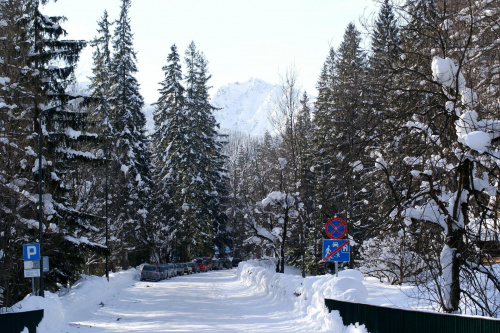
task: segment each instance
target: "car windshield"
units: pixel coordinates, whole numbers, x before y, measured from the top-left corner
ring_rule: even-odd
[[[147,265],[149,266],[144,266],[143,269],[145,271],[155,271],[156,269],[156,267],[154,266]]]

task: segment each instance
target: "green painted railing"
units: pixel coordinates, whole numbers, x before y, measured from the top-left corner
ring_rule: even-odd
[[[338,310],[345,326],[356,323],[363,324],[370,333],[419,333],[423,332],[430,333],[434,332],[439,333],[500,333],[500,320],[494,319],[435,313],[398,309],[357,303],[353,303],[329,299],[325,299],[325,305],[330,311]]]
[[[5,333],[21,333],[26,328],[28,328],[29,333],[36,333],[36,329],[38,325],[41,321],[44,314],[44,309],[24,312],[8,313],[4,313],[0,314],[0,332]]]

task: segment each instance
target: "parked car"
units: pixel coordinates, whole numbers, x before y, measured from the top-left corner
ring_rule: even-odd
[[[158,267],[160,272],[161,280],[164,280],[168,278],[168,272],[167,265],[165,264],[159,264]]]
[[[228,258],[221,258],[220,260],[222,263],[222,267],[228,269],[232,269],[233,265],[232,266],[232,261]]]
[[[199,265],[195,262],[190,262],[186,264],[188,264],[188,267],[189,265],[192,269],[192,272],[195,273],[200,273],[200,269]]]
[[[181,263],[182,266],[184,270],[183,273],[189,275],[193,273],[192,268],[192,267],[187,264],[189,263]]]
[[[170,263],[168,264],[167,265],[167,269],[168,277],[169,279],[175,276],[176,276],[176,270],[174,264]]]
[[[200,269],[200,272],[207,272],[208,270],[207,266],[206,265],[206,261],[201,258],[196,258],[195,261],[198,265]]]
[[[232,267],[237,267],[240,262],[242,261],[241,258],[237,257],[233,257],[232,262]]]
[[[214,270],[218,270],[222,269],[222,267],[221,262],[217,259],[213,259],[212,262],[212,269]]]
[[[140,276],[140,280],[142,281],[147,280],[156,281],[160,281],[161,279],[161,273],[159,267],[156,265],[145,264],[142,268]]]
[[[184,268],[181,263],[175,263],[174,266],[175,264],[176,271],[176,275],[179,276],[184,275]]]
[[[207,261],[206,262],[206,264],[205,264],[207,268],[207,270],[211,270],[213,269],[212,258],[210,257],[203,257],[203,260]]]

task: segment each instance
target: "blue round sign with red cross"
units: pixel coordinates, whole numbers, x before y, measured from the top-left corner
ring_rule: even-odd
[[[345,222],[342,219],[338,218],[333,218],[326,223],[325,227],[325,231],[328,237],[332,239],[340,239],[344,237],[346,235],[347,231],[347,226]]]

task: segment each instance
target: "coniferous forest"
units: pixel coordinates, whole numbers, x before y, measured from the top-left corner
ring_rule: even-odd
[[[336,216],[347,221],[352,260],[344,265],[391,284],[416,284],[441,312],[458,312],[472,308],[475,314],[497,317],[500,313],[500,275],[495,260],[499,260],[500,118],[500,3],[496,1],[429,0],[379,1],[379,12],[363,24],[348,24],[339,47],[330,49],[318,74],[316,99],[299,89],[299,76],[291,69],[281,77],[282,98],[277,101],[272,121],[276,131],[257,138],[241,132],[220,132],[211,103],[209,62],[193,41],[183,53],[173,44],[163,66],[164,79],[158,83],[159,98],[154,105],[154,133],[147,134],[144,104],[136,77],[137,61],[129,13],[132,0],[122,0],[120,16],[111,19],[105,11],[96,27],[96,37],[87,41],[65,40],[64,18],[43,15],[43,5],[49,0],[0,0],[0,307],[11,306],[31,291],[31,281],[23,276],[23,244],[38,243],[43,232],[43,254],[50,257],[50,270],[44,276],[46,290],[55,291],[79,279],[84,274],[104,274],[106,258],[112,271],[150,262],[189,261],[200,255],[213,255],[216,245],[224,255],[248,258],[275,257],[279,273],[288,264],[301,268],[304,274],[326,274],[332,268],[321,261],[325,222]],[[76,88],[75,70],[82,48],[93,48],[93,73],[88,91]]]

